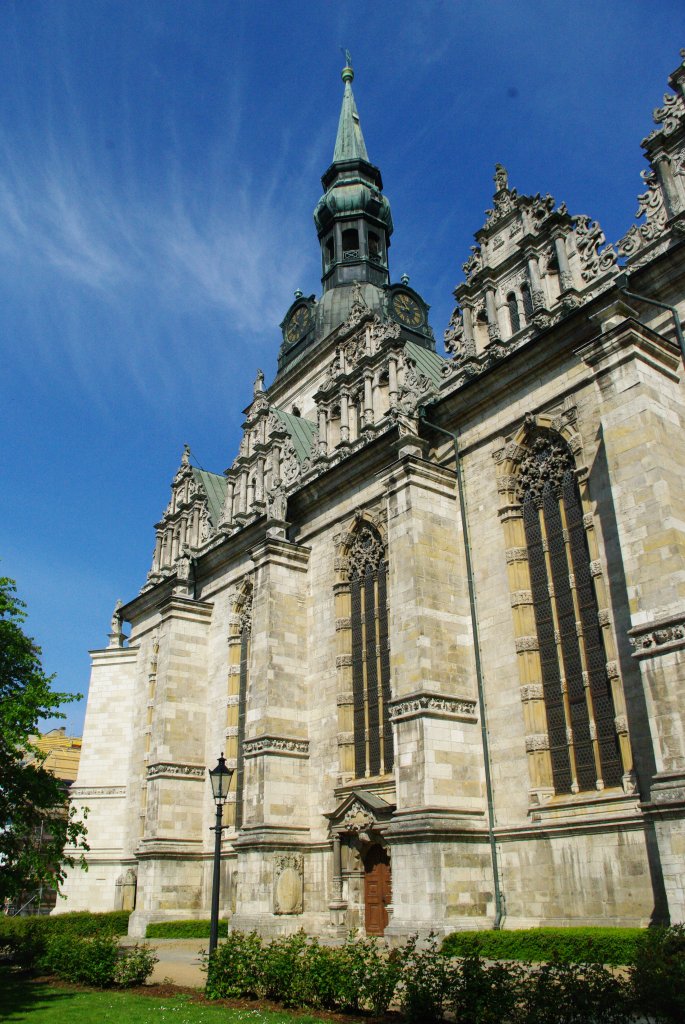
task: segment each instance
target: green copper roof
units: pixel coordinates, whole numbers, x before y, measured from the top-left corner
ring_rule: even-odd
[[[440,386],[444,379],[441,372],[442,368],[448,361],[437,354],[421,346],[410,340],[405,343],[405,350],[406,354],[415,364],[419,372],[426,376],[435,386]]]
[[[333,163],[356,159],[369,160],[361,129],[359,117],[351,86],[354,75],[349,63],[342,71],[342,78],[345,83],[343,99],[338,128],[333,159]]]
[[[207,495],[209,516],[212,526],[216,526],[219,521],[225,500],[227,488],[227,482],[224,476],[202,470],[192,467],[193,476],[195,480]]]
[[[310,458],[313,439],[317,429],[316,424],[302,417],[291,414],[277,408],[273,410],[279,418],[290,437],[298,459],[301,463],[306,459]]]

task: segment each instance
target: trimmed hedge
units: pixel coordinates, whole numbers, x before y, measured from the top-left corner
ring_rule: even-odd
[[[568,927],[502,931],[466,931],[452,933],[445,938],[442,945],[444,955],[462,957],[477,954],[489,960],[505,960],[527,962],[591,963],[596,964],[625,965],[634,962],[639,942],[645,933],[645,929],[631,928],[592,928]]]
[[[184,920],[157,922],[148,924],[146,931],[146,938],[209,938],[210,932],[210,919],[201,919],[199,920]],[[219,921],[219,934],[222,939],[226,936],[228,928],[228,921]]]

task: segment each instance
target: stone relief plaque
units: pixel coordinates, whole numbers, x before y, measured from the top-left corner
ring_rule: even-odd
[[[300,914],[303,910],[303,854],[291,854],[276,856],[274,869],[274,914]]]

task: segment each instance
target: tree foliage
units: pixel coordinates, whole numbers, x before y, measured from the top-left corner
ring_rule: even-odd
[[[58,709],[81,696],[52,691],[53,676],[47,676],[43,671],[40,648],[24,633],[25,605],[16,595],[16,585],[12,579],[0,578],[0,901],[45,885],[57,889],[64,877],[64,868],[75,863],[73,856],[63,857],[65,844],[80,853],[81,861],[87,846],[85,825],[66,809],[63,783],[43,767],[44,755],[29,741],[30,734],[37,733],[40,719],[65,717]]]

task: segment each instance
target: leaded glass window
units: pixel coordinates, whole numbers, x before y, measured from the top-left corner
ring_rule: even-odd
[[[623,769],[615,726],[615,713],[601,631],[573,456],[565,442],[552,434],[539,434],[520,463],[517,492],[521,504],[528,559],[554,787],[557,794],[621,785]]]
[[[251,616],[252,606],[250,593],[241,610],[240,615],[239,633],[240,637],[240,666],[238,700],[237,742],[235,828],[241,829],[243,821],[244,797],[244,749],[247,695],[249,679],[250,648],[251,642]]]
[[[359,778],[381,775],[391,771],[393,764],[392,732],[389,718],[390,676],[387,607],[387,565],[385,548],[377,532],[368,525],[364,525],[357,532],[348,551],[348,581],[350,589],[350,609],[354,749],[355,776]]]

